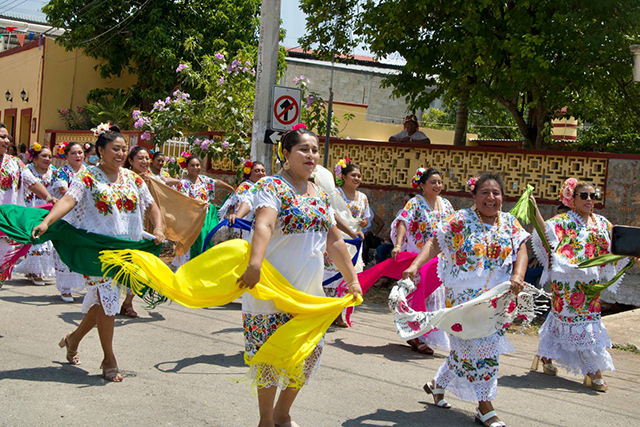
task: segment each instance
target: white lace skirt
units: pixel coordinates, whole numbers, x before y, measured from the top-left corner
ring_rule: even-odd
[[[423,336],[419,337],[419,340],[434,349],[445,351],[451,350],[450,344],[448,336],[444,331],[438,330],[433,330]],[[434,312],[446,307],[446,294],[444,286],[439,286],[426,300],[426,312]]]
[[[51,242],[49,241],[39,245],[34,245],[30,248],[26,258],[17,265],[14,272],[43,278],[55,276],[55,264],[54,255],[55,251]]]
[[[54,259],[56,283],[57,288],[60,294],[67,294],[76,293],[84,290],[86,285],[84,277],[78,273],[71,272],[67,266],[62,261],[55,250],[54,253]]]
[[[485,338],[466,340],[460,339],[453,336],[449,336],[451,351],[445,362],[440,367],[435,377],[435,383],[449,392],[462,399],[470,401],[492,401],[496,399],[499,362],[499,354],[516,352],[513,346],[500,332]]]
[[[106,316],[115,316],[119,311],[120,306],[119,301],[121,289],[121,285],[117,283],[112,287],[112,278],[95,277],[91,276],[86,279],[87,291],[83,300],[82,311],[85,315],[92,306],[101,304],[104,312]]]
[[[598,370],[602,372],[615,370],[610,353],[606,349],[612,346],[608,332],[600,319],[593,321],[586,321],[574,323],[562,322],[551,311],[539,332],[540,337],[538,356],[552,359],[558,365],[572,373],[583,375],[596,373]]]

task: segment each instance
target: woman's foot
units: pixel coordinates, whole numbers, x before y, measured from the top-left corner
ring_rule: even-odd
[[[37,286],[45,286],[46,284],[44,281],[44,279],[42,277],[34,276],[32,278],[32,283]]]
[[[122,382],[123,380],[116,362],[114,361],[108,362],[105,360],[103,360],[100,367],[103,372],[103,376],[105,380],[113,382]]]
[[[487,427],[506,427],[506,424],[499,419],[494,409],[492,409],[483,414],[478,407],[475,418],[476,423],[478,423]]]
[[[77,343],[72,346],[69,339],[72,334],[68,334],[60,341],[59,346],[61,348],[66,348],[66,358],[68,362],[72,365],[79,365],[80,363],[78,356]]]
[[[61,299],[63,302],[72,303],[74,302],[73,296],[71,294],[67,293],[63,294],[61,294]]]
[[[585,376],[583,384],[588,387],[596,391],[605,392],[609,389],[600,371],[596,372],[598,373],[592,374],[588,374]]]
[[[288,420],[284,421],[277,421],[274,423],[275,427],[300,427],[294,420],[293,421],[289,415]]]
[[[412,350],[422,354],[428,355],[432,355],[434,354],[434,350],[427,345],[418,338],[417,338],[410,340],[406,342],[411,346]]]
[[[137,318],[138,316],[137,312],[134,309],[132,304],[128,305],[127,304],[123,304],[120,311],[120,315],[123,315],[132,318]]]
[[[557,375],[558,371],[557,367],[553,365],[552,359],[550,359],[536,355],[533,360],[531,368],[531,371],[537,371],[539,367],[540,361],[542,364],[543,372],[548,375],[555,376]]]
[[[426,383],[423,387],[426,393],[432,395],[434,399],[434,404],[438,407],[446,409],[450,409],[451,405],[444,399],[444,394],[445,390],[436,386],[435,381],[429,382],[431,383]]]
[[[344,328],[348,328],[350,326],[343,320],[342,315],[341,313],[334,321],[334,325]]]

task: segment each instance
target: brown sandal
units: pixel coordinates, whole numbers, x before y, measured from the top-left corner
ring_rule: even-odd
[[[78,355],[78,351],[72,351],[69,349],[68,338],[71,334],[67,334],[59,343],[59,347],[62,348],[66,348],[66,358],[68,362],[72,365],[78,365],[82,362],[79,361]]]
[[[128,317],[133,318],[137,318],[138,316],[137,312],[134,310],[133,305],[126,306],[123,304],[122,306],[119,314]]]
[[[120,374],[119,368],[115,367],[117,368],[103,368],[103,376],[105,380],[113,382],[122,382],[123,380],[122,376]]]
[[[432,355],[434,354],[434,350],[424,343],[419,340],[419,338],[415,338],[406,342],[411,346],[412,351],[414,351],[427,355]]]

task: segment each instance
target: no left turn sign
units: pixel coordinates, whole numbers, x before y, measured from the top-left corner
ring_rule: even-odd
[[[301,90],[296,88],[291,88],[279,86],[274,86],[273,94],[272,123],[272,128],[275,130],[286,131],[291,129],[293,125],[300,123],[300,110]]]

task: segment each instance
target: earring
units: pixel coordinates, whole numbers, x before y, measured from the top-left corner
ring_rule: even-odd
[[[283,165],[283,169],[285,170],[289,170],[290,168],[290,164],[288,159],[286,159]]]

